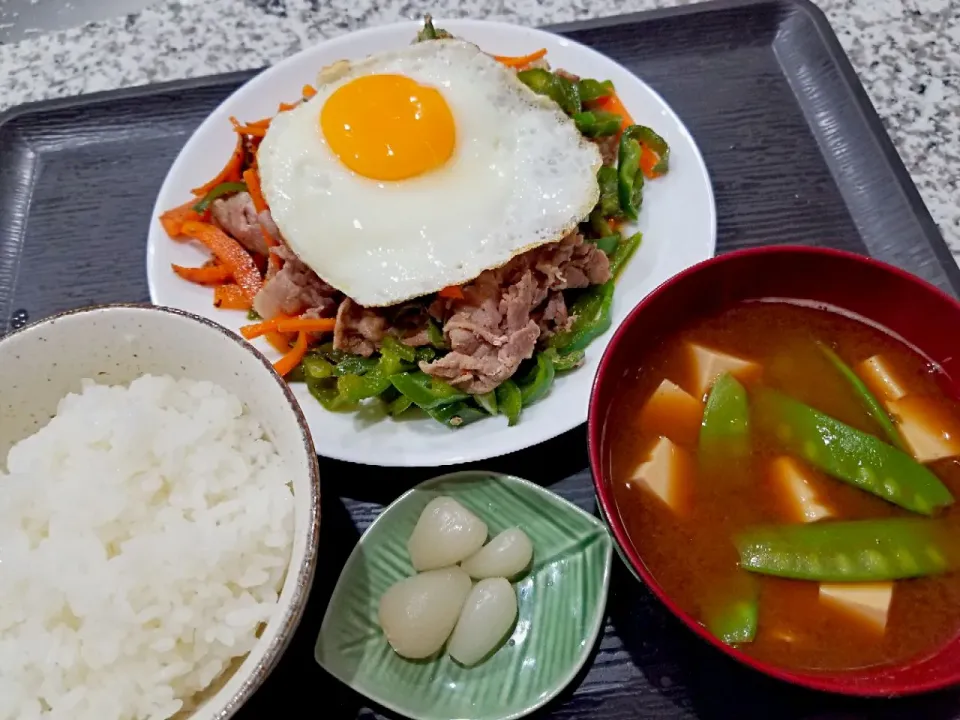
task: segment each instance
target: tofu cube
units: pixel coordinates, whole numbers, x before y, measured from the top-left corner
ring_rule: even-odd
[[[762,372],[762,368],[758,363],[700,345],[692,343],[688,346],[693,377],[694,389],[696,394],[701,398],[705,396],[718,376],[724,373],[729,373],[739,381],[746,382],[759,378]]]
[[[833,516],[834,512],[819,499],[817,489],[819,482],[813,472],[800,461],[783,455],[772,462],[769,470],[771,479],[786,518],[791,522],[812,522]]]
[[[906,387],[898,377],[889,360],[880,355],[875,355],[861,362],[856,369],[858,375],[873,393],[882,401],[899,400],[906,395]]]
[[[647,460],[639,465],[632,476],[630,483],[654,494],[674,512],[682,516],[687,511],[689,504],[694,466],[692,458],[686,451],[665,437],[660,437],[651,451]]]
[[[960,455],[960,419],[950,412],[944,403],[934,398],[919,396],[908,396],[887,403],[888,410],[895,416],[897,427],[907,446],[918,462],[927,463]]]
[[[818,589],[820,602],[860,620],[869,629],[879,634],[884,632],[887,622],[894,586],[892,582],[878,582],[874,583],[843,583],[821,584]]]
[[[693,445],[697,442],[703,414],[703,403],[669,380],[664,379],[648,400],[641,411],[641,429],[645,435],[664,436],[677,443]]]

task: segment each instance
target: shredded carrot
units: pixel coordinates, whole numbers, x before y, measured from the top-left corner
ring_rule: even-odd
[[[439,291],[438,296],[449,299],[463,299],[464,295],[461,286],[448,286]]]
[[[659,155],[645,145],[641,145],[640,167],[645,177],[651,179],[658,177],[659,174],[654,171],[655,167],[660,160]]]
[[[332,332],[336,324],[335,318],[294,318],[281,321],[277,325],[277,330],[282,333],[303,332],[313,333],[328,332]]]
[[[222,309],[250,310],[251,303],[244,293],[241,287],[236,284],[226,284],[215,287],[213,306]]]
[[[241,124],[235,117],[231,117],[230,120],[236,133],[242,137],[246,135],[250,136],[259,137],[265,136],[271,119],[267,119],[246,124]]]
[[[177,275],[190,282],[198,284],[217,284],[225,282],[231,278],[230,269],[223,265],[207,265],[199,268],[191,267],[186,267],[172,264],[172,268]]]
[[[258,171],[254,168],[249,168],[243,174],[243,178],[255,209],[258,214],[267,209],[267,205],[262,194]]]
[[[162,214],[159,219],[162,225],[169,236],[174,239],[186,239],[182,231],[184,223],[190,221],[200,221],[201,215],[193,209],[196,202],[195,199],[182,205],[167,211]]]
[[[269,251],[270,249],[279,245],[275,238],[273,237],[261,223],[260,228],[261,234],[268,249],[268,256],[267,258],[268,266],[279,272],[282,267],[282,261],[277,255]]]
[[[265,338],[271,346],[279,352],[285,354],[290,350],[290,339],[286,336],[275,331],[265,333]]]
[[[256,323],[240,327],[240,332],[246,339],[250,340],[261,336],[271,332],[277,331],[277,327],[279,323],[291,319],[287,316],[282,314],[274,318]]]
[[[494,56],[495,60],[508,67],[515,68],[521,68],[544,57],[547,53],[547,48],[542,48],[534,52],[524,56]]]
[[[241,169],[244,156],[244,151],[243,136],[238,136],[236,146],[233,153],[224,168],[211,180],[207,183],[190,191],[196,196],[201,196],[205,195],[216,186],[226,182],[239,182],[241,175]]]
[[[592,107],[616,114],[622,117],[621,131],[630,125],[634,124],[632,117],[623,104],[615,92],[600,99],[591,104]]]
[[[199,222],[188,222],[183,224],[183,233],[199,241],[205,246],[219,259],[220,263],[228,268],[248,301],[248,306],[262,286],[262,277],[252,257],[237,241],[213,225]]]
[[[304,331],[300,331],[294,345],[284,356],[274,363],[274,367],[281,376],[285,376],[291,372],[302,360],[308,348],[308,333]]]
[[[309,99],[315,96],[317,92],[315,88],[308,84],[305,84],[302,89],[302,97],[305,99]]]
[[[299,103],[288,103],[280,102],[278,109],[278,113],[286,112],[296,108]]]

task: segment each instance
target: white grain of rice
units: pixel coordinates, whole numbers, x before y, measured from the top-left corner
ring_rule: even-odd
[[[146,376],[123,388],[84,382],[82,392],[65,396],[50,424],[10,449],[5,475],[0,468],[0,720],[161,720],[175,715],[255,643],[258,629],[273,613],[290,558],[293,534],[293,498],[282,459],[238,399],[212,383]]]

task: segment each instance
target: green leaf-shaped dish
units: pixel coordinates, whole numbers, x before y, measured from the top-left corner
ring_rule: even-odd
[[[518,477],[470,470],[425,481],[392,503],[367,530],[345,565],[325,615],[314,653],[319,664],[340,680],[377,703],[416,720],[507,720],[521,717],[548,702],[570,682],[588,658],[603,622],[610,574],[612,542],[602,522],[545,489]],[[520,526],[531,538],[534,548],[533,568],[516,583],[519,618],[510,638],[496,653],[474,668],[460,667],[445,654],[423,662],[402,659],[389,647],[376,619],[381,595],[394,583],[414,574],[405,545],[425,504],[438,495],[452,496],[488,523],[490,538],[506,528]]]

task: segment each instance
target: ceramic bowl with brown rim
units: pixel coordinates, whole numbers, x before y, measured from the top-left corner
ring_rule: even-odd
[[[117,305],[90,308],[51,317],[0,339],[0,365],[3,369],[3,391],[0,397],[0,467],[5,467],[10,447],[39,430],[58,412],[58,402],[68,394],[79,392],[86,377],[99,384],[126,385],[144,374],[213,382],[240,400],[246,413],[258,422],[281,458],[293,495],[294,525],[291,554],[275,610],[260,626],[253,647],[245,656],[237,657],[201,695],[188,699],[189,712],[181,711],[176,715],[194,720],[224,720],[235,714],[274,668],[300,621],[313,580],[319,535],[320,493],[316,453],[304,418],[288,387],[261,354],[242,339],[214,323],[185,312],[151,306]]]

